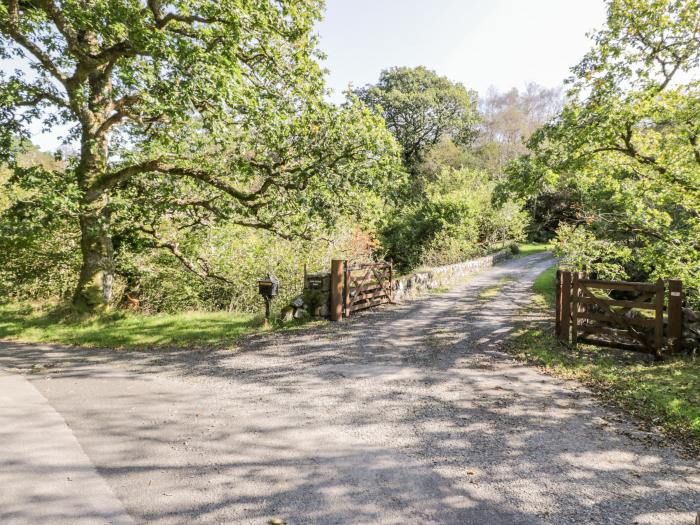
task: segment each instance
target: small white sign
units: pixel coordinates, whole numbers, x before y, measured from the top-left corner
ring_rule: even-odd
[[[676,297],[681,295],[681,292],[671,292],[670,295]]]

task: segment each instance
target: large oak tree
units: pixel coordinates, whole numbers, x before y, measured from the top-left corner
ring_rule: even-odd
[[[476,92],[469,90],[464,86],[421,66],[416,68],[396,67],[382,71],[378,83],[355,90],[359,97],[365,102],[383,115],[388,127],[403,148],[403,159],[405,167],[409,172],[414,173],[425,158],[426,153],[443,139],[448,138],[461,145],[468,145],[476,138],[478,118]]]
[[[202,260],[186,258],[169,232],[222,221],[274,231],[286,236],[305,235],[332,223],[339,214],[352,209],[361,192],[378,186],[395,168],[396,146],[383,123],[354,98],[339,108],[324,101],[324,82],[312,29],[322,10],[321,0],[0,0],[0,58],[29,64],[31,69],[0,76],[0,151],[4,161],[13,163],[12,146],[34,120],[41,120],[47,128],[66,123],[72,127],[68,140],[79,143],[79,151],[66,170],[49,174],[62,182],[49,188],[59,198],[73,200],[81,234],[82,267],[73,299],[75,307],[91,310],[104,306],[110,299],[114,267],[113,233],[117,223],[148,239],[149,246],[169,250],[191,270],[206,278],[212,273]]]
[[[700,305],[700,77],[700,2],[693,0],[608,0],[607,26],[593,34],[595,45],[581,62],[572,69],[568,102],[556,119],[534,134],[529,144],[532,154],[520,158],[510,169],[511,178],[504,188],[512,194],[526,196],[553,188],[574,187],[584,200],[575,211],[575,224],[560,231],[561,245],[572,266],[614,276],[636,273],[635,278],[683,278],[690,300]]]

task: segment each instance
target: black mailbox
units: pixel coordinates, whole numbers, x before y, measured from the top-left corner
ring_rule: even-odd
[[[269,274],[267,278],[258,280],[259,294],[263,296],[268,298],[275,297],[278,293],[278,289],[279,281],[274,277]]]

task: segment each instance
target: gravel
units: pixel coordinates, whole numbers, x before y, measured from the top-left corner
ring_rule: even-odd
[[[700,504],[700,461],[687,458],[656,436],[640,431],[631,419],[601,404],[581,385],[554,378],[511,359],[498,349],[513,331],[518,312],[530,302],[532,279],[554,262],[547,253],[509,261],[457,285],[451,291],[316,328],[254,336],[232,349],[134,352],[90,351],[53,346],[0,343],[0,367],[25,375],[62,416],[93,463],[136,523],[177,524],[204,523],[264,524],[276,518],[291,524],[441,523],[450,524],[692,524]],[[478,295],[492,286],[503,286],[495,298]]]

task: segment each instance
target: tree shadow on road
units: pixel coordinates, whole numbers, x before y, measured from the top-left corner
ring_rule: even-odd
[[[672,449],[644,444],[633,425],[595,403],[583,388],[541,374],[508,358],[498,348],[512,333],[514,314],[530,302],[529,279],[515,280],[504,286],[496,299],[479,300],[479,291],[500,278],[498,270],[449,293],[307,331],[250,337],[236,349],[121,353],[39,348],[4,343],[0,355],[3,364],[19,367],[31,362],[56,363],[36,374],[41,389],[71,424],[86,451],[136,518],[148,523],[229,522],[262,523],[275,516],[292,523],[602,523],[690,523],[700,484],[697,462],[681,460]],[[538,257],[525,271],[536,274],[547,261]],[[501,273],[514,273],[514,265],[504,265]]]

